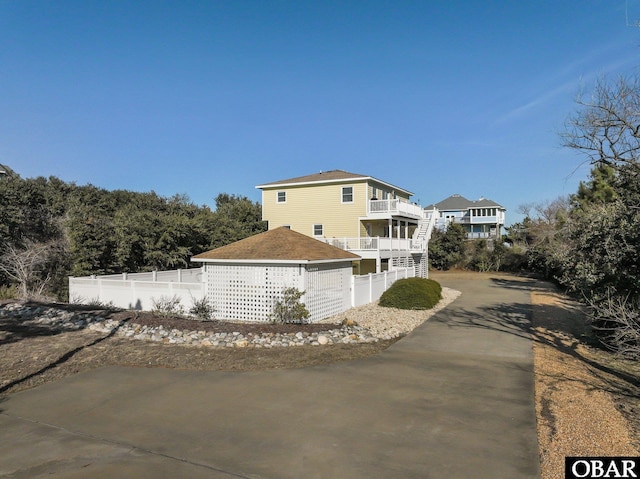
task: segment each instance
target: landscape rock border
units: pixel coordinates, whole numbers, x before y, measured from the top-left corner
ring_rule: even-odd
[[[71,331],[85,329],[111,334],[130,339],[206,347],[237,348],[264,348],[369,343],[396,338],[407,334],[417,326],[459,297],[460,292],[447,288],[443,288],[443,298],[432,310],[403,310],[380,307],[377,302],[354,308],[319,322],[328,326],[326,331],[313,332],[301,331],[284,333],[280,332],[242,333],[238,331],[232,332],[216,332],[201,330],[191,330],[169,329],[162,325],[152,326],[137,324],[134,319],[128,322],[109,318],[113,311],[106,310],[76,311],[42,305],[32,305],[20,302],[8,303],[0,307],[0,318],[11,318],[26,326],[47,327],[54,331]]]

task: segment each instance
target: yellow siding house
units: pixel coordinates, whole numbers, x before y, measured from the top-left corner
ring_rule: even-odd
[[[427,277],[427,244],[433,225],[432,218],[427,218],[422,208],[410,200],[412,192],[373,177],[351,173],[340,170],[333,170],[295,178],[287,179],[255,186],[262,191],[262,214],[270,229],[285,227],[357,254],[363,258],[356,266],[357,273],[379,272],[398,267],[414,266],[418,276]]]

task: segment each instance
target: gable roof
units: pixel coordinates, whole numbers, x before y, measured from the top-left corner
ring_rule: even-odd
[[[357,255],[294,231],[284,226],[243,239],[236,242],[192,257],[191,261],[202,262],[212,262],[237,261],[250,263],[261,262],[283,262],[300,263],[349,261],[361,259]]]
[[[483,198],[473,201],[469,200],[459,194],[455,194],[435,204],[434,203],[424,208],[427,210],[432,210],[435,206],[438,210],[449,211],[465,210],[470,208],[485,207],[495,207],[503,209],[505,208],[491,200]]]
[[[0,178],[5,178],[3,177],[9,178],[18,176],[9,166],[2,164],[0,164]]]
[[[362,181],[371,180],[389,187],[412,197],[413,193],[407,190],[370,176],[363,175],[352,173],[342,170],[330,170],[313,174],[287,179],[277,181],[256,186],[257,189],[272,188],[290,186],[297,186],[313,184],[332,183],[347,182],[350,180],[358,180]]]

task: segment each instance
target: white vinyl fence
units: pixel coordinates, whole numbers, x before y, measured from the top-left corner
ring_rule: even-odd
[[[155,302],[165,298],[179,298],[182,306],[188,309],[192,306],[194,301],[201,300],[205,293],[205,284],[202,268],[193,269],[143,273],[126,273],[115,275],[111,275],[69,278],[69,302],[111,304],[120,308],[136,310],[151,310]]]
[[[352,276],[351,281],[351,306],[354,307],[370,303],[378,300],[384,291],[386,291],[396,280],[415,276],[415,268],[401,268],[379,273],[371,273],[365,276]]]
[[[71,302],[112,304],[117,307],[136,310],[151,310],[156,302],[163,298],[180,298],[182,306],[189,310],[194,301],[203,299],[207,293],[206,275],[203,268],[196,269],[141,273],[69,278],[69,293]],[[400,268],[390,271],[362,276],[350,276],[350,307],[360,306],[378,300],[384,291],[399,279],[416,276],[414,268]],[[334,299],[336,286],[335,280],[328,281],[314,272],[305,287],[314,293],[314,300],[308,306],[313,313],[313,320],[321,319],[321,311],[330,315],[337,314],[349,308],[349,299],[342,303]],[[218,314],[222,311],[226,317],[220,319],[233,319],[232,311],[220,304],[224,297],[211,297],[216,301]],[[331,298],[329,306],[322,304],[322,287],[327,288],[327,293]],[[349,280],[340,284],[346,289],[349,285]],[[331,310],[330,314],[325,311],[328,306]],[[344,305],[340,311],[339,303]],[[266,313],[266,311],[261,311],[263,317]],[[263,318],[251,318],[258,321]],[[243,291],[244,296],[250,291]],[[225,294],[231,293],[225,289]],[[210,293],[215,292],[215,287]]]

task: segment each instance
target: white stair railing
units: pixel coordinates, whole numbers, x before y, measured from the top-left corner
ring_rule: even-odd
[[[418,226],[413,237],[415,245],[419,245],[419,249],[426,252],[428,241],[430,240],[433,230],[435,226],[436,216],[436,212],[435,209],[431,215],[419,221]]]

